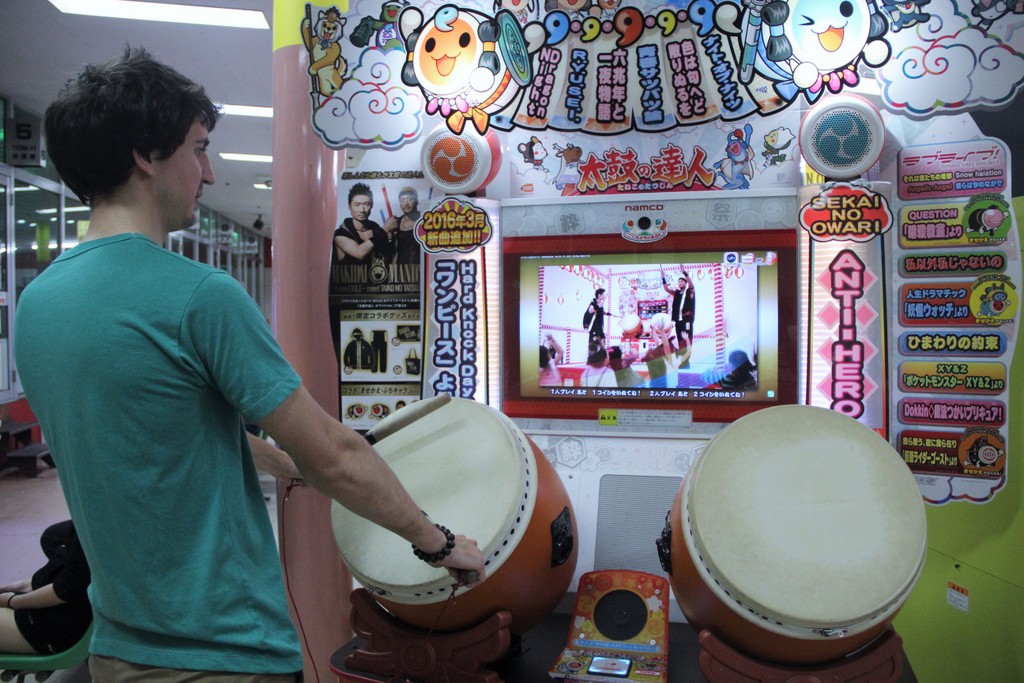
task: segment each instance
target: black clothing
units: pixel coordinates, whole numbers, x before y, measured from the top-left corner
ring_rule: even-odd
[[[396,238],[395,242],[396,264],[413,264],[418,265],[420,262],[421,251],[420,246],[415,237],[414,230],[404,230],[399,229],[395,231]]]
[[[387,233],[383,230],[379,224],[366,219],[363,224],[370,229],[370,240],[374,245],[374,249],[362,259],[346,254],[339,258],[338,253],[338,248],[332,240],[332,265],[354,265],[371,263],[375,257],[388,261],[393,254],[395,248],[390,243]],[[347,237],[358,243],[365,241],[359,235],[352,218],[346,218],[334,233],[334,237],[342,236]]]
[[[597,304],[596,301],[592,301],[584,315],[584,327],[589,326],[589,337],[590,341],[605,339],[604,326],[605,309],[601,306]],[[594,309],[592,314],[589,307]]]
[[[14,609],[15,623],[26,641],[40,654],[55,654],[69,649],[83,637],[92,620],[92,611],[87,592],[91,579],[90,570],[72,523],[69,519],[46,528],[40,540],[40,544],[49,561],[32,576],[31,585],[33,590],[52,583],[56,594],[65,604],[44,608]]]
[[[364,339],[363,334],[359,328],[352,330],[351,339],[345,348],[342,361],[345,367],[355,369],[364,369],[376,372],[376,355],[369,342]]]
[[[371,371],[376,372],[388,372],[388,358],[387,339],[385,331],[381,330],[374,330],[372,334],[372,339],[371,344],[373,356],[371,366]]]
[[[671,317],[674,322],[677,339],[681,342],[685,333],[688,341],[692,341],[693,335],[693,327],[695,315],[695,296],[693,285],[689,284],[685,289],[685,297],[683,290],[674,290]]]

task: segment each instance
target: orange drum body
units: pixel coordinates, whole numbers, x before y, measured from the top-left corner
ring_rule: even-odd
[[[619,323],[622,331],[621,338],[639,338],[643,331],[643,326],[640,317],[634,314],[621,317]]]
[[[669,514],[659,549],[680,609],[696,630],[707,629],[743,654],[771,662],[800,665],[823,663],[849,655],[884,633],[922,571],[926,548],[925,509],[915,480],[895,450],[872,430],[834,411],[806,406],[781,406],[755,412],[732,423],[710,441],[685,478]]]
[[[449,603],[454,582],[445,570],[432,567],[414,557],[409,542],[333,503],[332,523],[337,544],[354,577],[392,614],[412,626],[450,631],[471,627],[503,609],[512,613],[511,632],[524,633],[548,615],[565,595],[575,572],[577,556],[575,519],[567,492],[552,465],[512,421],[492,408],[473,401],[453,398],[448,404],[382,439],[374,446],[421,507],[436,521],[478,541],[487,569],[487,578],[476,586],[457,588],[455,598]]]

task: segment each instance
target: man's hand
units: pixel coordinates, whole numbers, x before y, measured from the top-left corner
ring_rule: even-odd
[[[486,572],[482,556],[476,540],[470,539],[463,535],[455,535],[455,546],[450,554],[439,565],[445,567],[453,578],[465,585],[472,585],[484,580]]]

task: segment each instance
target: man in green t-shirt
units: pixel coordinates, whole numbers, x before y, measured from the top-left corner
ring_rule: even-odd
[[[45,124],[49,156],[64,181],[93,211],[83,243],[61,255],[26,288],[19,300],[15,328],[16,359],[23,386],[57,463],[62,486],[92,572],[91,598],[96,618],[90,665],[94,680],[175,680],[197,672],[202,681],[293,680],[302,667],[301,649],[287,610],[276,546],[255,467],[285,478],[299,477],[357,513],[397,533],[417,547],[419,556],[461,578],[483,579],[484,567],[476,541],[455,535],[425,517],[386,464],[357,433],[339,423],[316,404],[286,360],[257,306],[228,274],[162,249],[167,234],[192,225],[203,188],[215,182],[206,147],[219,114],[201,87],[139,50],[128,49],[119,60],[85,69],[47,110]],[[246,434],[245,421],[258,423],[284,450]]]

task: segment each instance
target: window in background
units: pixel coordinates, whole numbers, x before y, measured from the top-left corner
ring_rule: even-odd
[[[84,237],[89,227],[91,212],[90,208],[79,201],[73,196],[67,195],[64,200],[63,236],[60,251],[62,252],[75,247]]]
[[[60,228],[59,217],[60,195],[16,178],[14,189],[14,284],[16,299],[24,288],[30,282],[49,265],[58,253]]]
[[[10,391],[11,387],[10,374],[11,361],[10,354],[10,309],[9,295],[7,246],[8,224],[8,213],[7,209],[9,196],[10,180],[8,176],[0,174],[0,234],[4,237],[0,254],[0,394]]]

